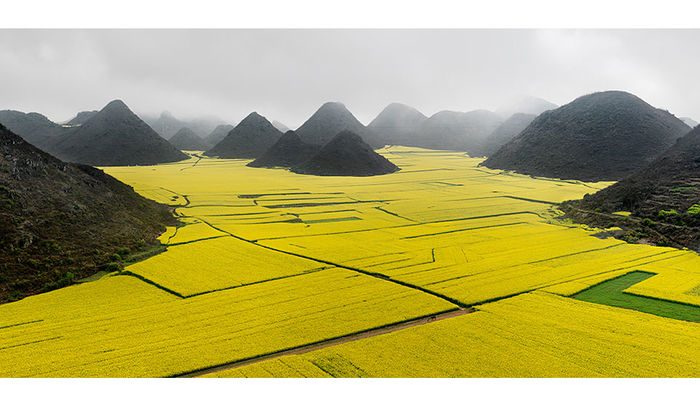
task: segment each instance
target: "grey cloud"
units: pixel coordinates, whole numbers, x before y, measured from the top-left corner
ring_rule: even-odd
[[[113,98],[122,98],[136,112],[154,114],[166,109],[183,118],[211,114],[235,123],[253,110],[296,128],[325,101],[341,101],[366,124],[388,103],[396,101],[411,105],[429,115],[441,110],[494,109],[516,95],[534,95],[562,105],[583,94],[606,89],[625,89],[677,115],[700,118],[700,90],[693,77],[700,67],[700,55],[692,50],[700,40],[699,30],[0,30],[0,76],[3,80],[0,108],[42,112],[57,121],[68,119],[79,110],[97,109]]]

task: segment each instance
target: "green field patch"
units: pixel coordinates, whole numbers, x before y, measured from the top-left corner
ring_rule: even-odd
[[[574,299],[611,306],[635,310],[668,318],[694,322],[700,322],[700,307],[688,304],[622,292],[627,288],[654,276],[654,273],[635,271],[603,282],[573,295]]]

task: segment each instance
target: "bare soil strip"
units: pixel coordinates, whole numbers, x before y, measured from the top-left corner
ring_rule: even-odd
[[[358,332],[343,336],[317,342],[250,358],[222,364],[176,375],[171,377],[197,377],[217,372],[236,368],[284,356],[301,354],[345,343],[393,332],[412,327],[463,315],[476,311],[471,308],[459,308],[459,309],[430,315],[410,320],[387,325],[380,327]]]

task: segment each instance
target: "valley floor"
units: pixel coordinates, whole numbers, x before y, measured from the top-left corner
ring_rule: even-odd
[[[197,157],[177,163],[143,167],[109,167],[105,171],[132,186],[142,195],[175,206],[183,226],[170,229],[160,237],[168,251],[127,267],[124,272],[0,306],[0,377],[146,377],[210,375],[224,377],[589,377],[696,377],[700,375],[700,327],[696,322],[700,303],[700,257],[693,251],[633,244],[601,236],[600,231],[562,221],[555,204],[591,193],[608,185],[536,178],[477,167],[479,160],[454,152],[388,146],[380,152],[403,169],[395,174],[363,178],[306,176],[279,169],[248,168],[245,160],[223,160]]]

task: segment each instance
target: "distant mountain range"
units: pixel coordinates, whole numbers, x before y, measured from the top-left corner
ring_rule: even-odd
[[[427,117],[415,108],[399,103],[390,104],[366,127],[341,103],[331,102],[323,104],[295,133],[303,143],[322,147],[343,130],[347,130],[356,134],[373,148],[394,144],[425,148],[464,151],[473,156],[489,156],[484,165],[536,175],[590,180],[619,179],[648,162],[690,129],[678,119],[666,112],[654,108],[631,94],[612,91],[584,96],[560,108],[545,100],[531,97],[522,98],[493,112],[480,110],[466,112],[442,111]],[[122,109],[113,109],[111,119],[102,111],[83,111],[62,126],[37,113],[24,113],[10,110],[0,111],[0,120],[31,143],[63,159],[97,165],[130,165],[177,161],[186,156],[154,137],[145,124],[124,105]],[[260,115],[253,113],[236,126],[223,124],[215,125],[213,120],[200,119],[199,130],[207,126],[210,130],[203,135],[166,111],[157,118],[150,118],[151,125],[170,138],[183,129],[189,129],[171,144],[184,149],[206,149],[208,155],[224,158],[259,158],[280,139],[286,126],[276,121],[272,123]],[[503,114],[520,111],[504,118]]]
[[[368,128],[373,131],[384,144],[393,145],[411,145],[416,143],[416,131],[428,118],[422,113],[416,109],[410,106],[398,103],[391,103],[381,111],[377,117],[369,123]]]
[[[212,118],[205,117],[186,120],[177,119],[171,112],[165,111],[157,117],[144,114],[139,116],[164,139],[169,139],[177,133],[181,128],[186,127],[190,129],[201,138],[207,137],[218,125],[227,124],[218,118],[210,117]]]
[[[219,125],[206,136],[203,139],[206,143],[212,147],[214,146],[224,139],[228,134],[235,126],[228,124]]]
[[[483,145],[480,151],[486,156],[490,156],[500,149],[504,145],[521,133],[536,117],[536,115],[523,113],[515,113],[502,123],[488,136],[483,141]]]
[[[521,96],[523,97],[516,98],[503,105],[495,110],[495,113],[505,119],[517,113],[522,113],[536,116],[546,111],[558,108],[558,105],[555,104],[543,99],[531,96]]]
[[[413,107],[397,103],[392,103],[385,108],[368,126],[380,143],[392,145],[400,145],[432,149],[464,151],[473,156],[487,155],[493,152],[506,142],[517,135],[535,115],[516,113],[504,122],[502,117],[496,113],[484,110],[477,110],[466,112],[450,111],[446,110],[427,117]]]
[[[655,108],[630,93],[618,91],[606,91],[583,96],[562,107],[542,113],[517,136],[483,162],[484,166],[496,169],[513,170],[521,173],[546,177],[589,181],[618,180],[645,166],[691,129],[682,121],[666,111]]]
[[[184,127],[177,132],[169,141],[174,147],[180,150],[195,151],[204,151],[212,147],[190,129],[186,127]]]
[[[486,138],[502,123],[502,119],[494,113],[486,110],[476,110],[468,112],[440,111],[418,126],[417,132],[420,137],[420,142],[415,146],[428,148],[464,151],[473,156],[483,156],[481,149]]]

